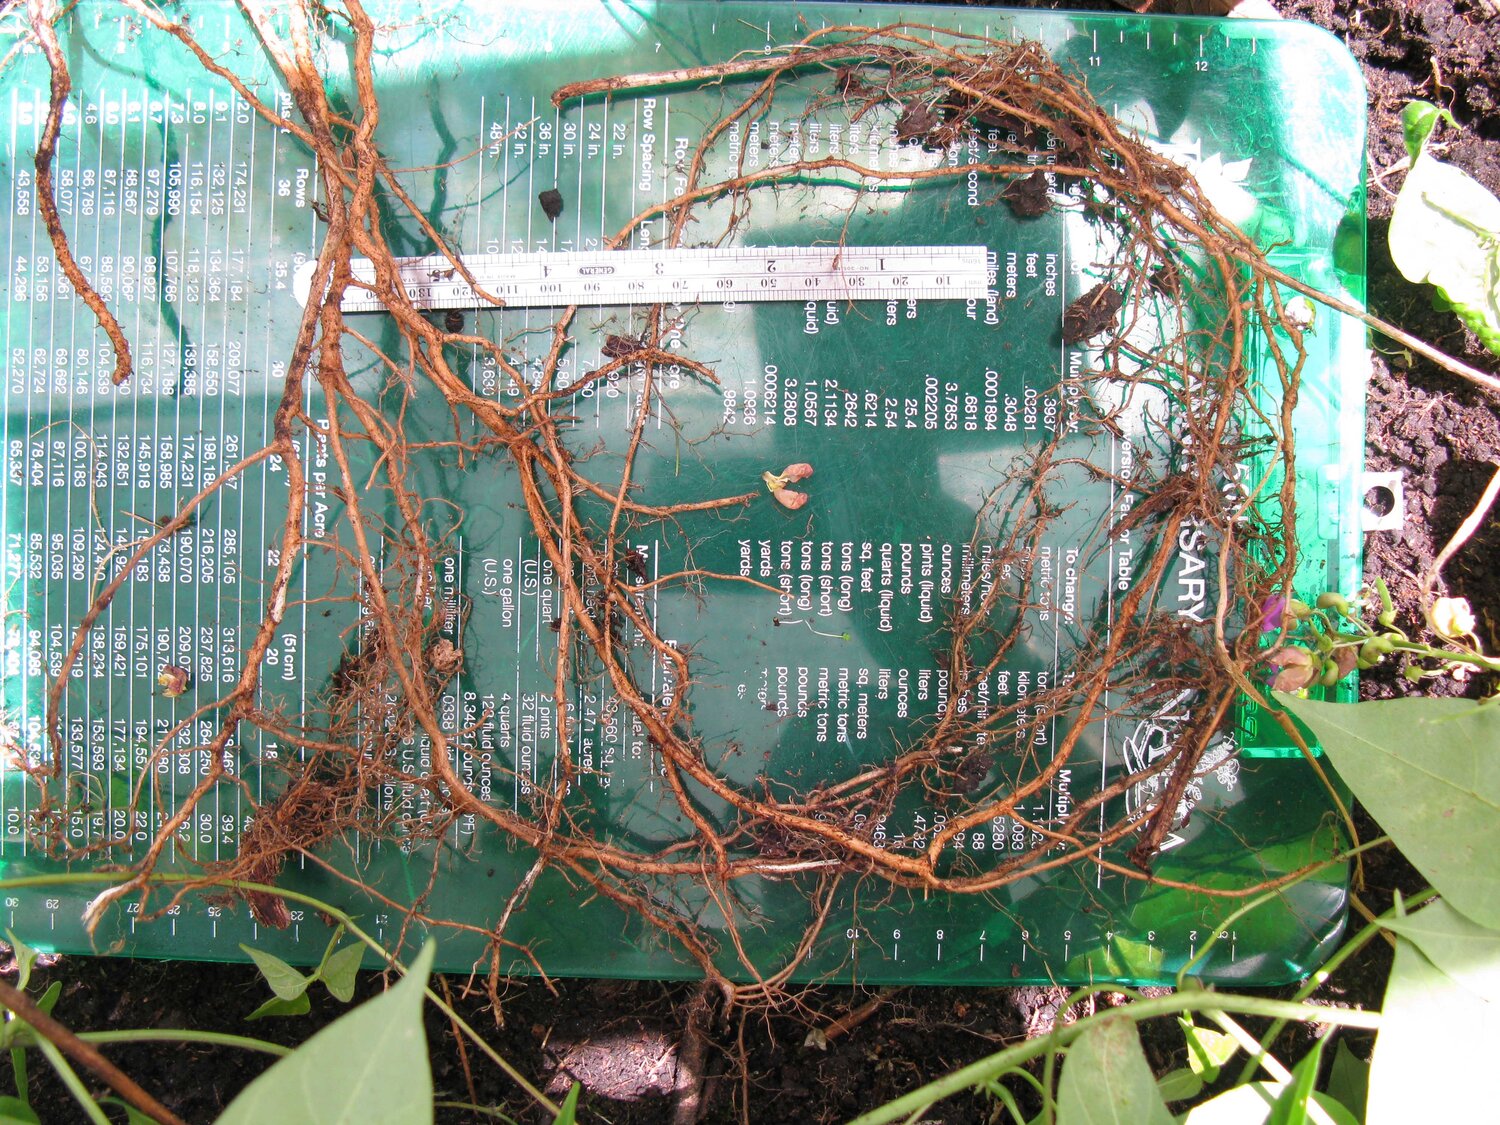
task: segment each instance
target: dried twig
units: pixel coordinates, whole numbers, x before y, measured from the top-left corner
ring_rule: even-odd
[[[1421,586],[1421,600],[1425,609],[1428,605],[1432,589],[1444,567],[1481,526],[1485,524],[1500,492],[1500,465],[1497,466],[1476,505],[1435,558],[1423,576]]]

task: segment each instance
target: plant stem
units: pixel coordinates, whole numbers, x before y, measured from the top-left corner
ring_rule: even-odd
[[[404,974],[406,969],[397,958],[358,926],[350,915],[338,907],[314,897],[271,885],[235,880],[223,880],[211,885],[270,894],[315,908],[342,923],[348,932],[381,956],[392,967]],[[558,1107],[500,1055],[431,988],[426,988],[426,996],[441,1011],[493,1062],[544,1109],[555,1116],[559,1111]],[[129,883],[135,878],[127,872],[70,872],[53,875],[36,875],[0,880],[0,890],[33,886]],[[209,883],[200,876],[181,874],[154,873],[146,881],[153,884]]]
[[[4,981],[0,981],[0,1002],[34,1030],[41,1037],[42,1049],[52,1058],[48,1046],[65,1053],[88,1069],[105,1082],[134,1107],[165,1125],[186,1125],[181,1120],[103,1056],[100,1052],[36,1005],[29,996]]]
[[[1276,1058],[1269,1053],[1266,1044],[1257,1041],[1243,1026],[1220,1011],[1211,1011],[1206,1014],[1240,1044],[1250,1057],[1250,1066],[1261,1065],[1276,1083],[1289,1084],[1294,1081],[1293,1074]],[[1306,1121],[1314,1125],[1336,1125],[1333,1119],[1323,1107],[1313,1102],[1306,1106]]]
[[[1496,465],[1495,470],[1480,499],[1452,537],[1435,558],[1423,576],[1421,601],[1424,612],[1430,612],[1428,601],[1433,586],[1445,565],[1463,545],[1485,522],[1491,508],[1500,494],[1500,465]]]
[[[914,1110],[984,1083],[1010,1069],[1056,1047],[1065,1047],[1103,1018],[1117,1017],[1122,1011],[1136,1021],[1187,1011],[1216,1011],[1376,1030],[1380,1027],[1380,1013],[1299,1004],[1259,997],[1232,995],[1204,990],[1143,999],[1125,1008],[1095,1015],[1054,1031],[1050,1037],[1018,1044],[964,1067],[854,1119],[848,1125],[885,1125]]]
[[[1289,275],[1265,262],[1263,269],[1267,277],[1339,312],[1358,319],[1368,327],[1428,359],[1442,368],[1471,382],[1492,394],[1500,395],[1500,379],[1462,362],[1416,337],[1352,304],[1322,291]]]
[[[1490,672],[1500,672],[1500,660],[1448,649],[1443,649],[1417,642],[1392,641],[1392,651],[1403,652],[1423,658],[1468,664]]]
[[[283,1045],[255,1038],[226,1033],[185,1029],[129,1029],[124,1030],[77,1033],[79,1039],[87,1043],[103,1044],[122,1043],[157,1042],[196,1043],[210,1045],[232,1047],[282,1057],[292,1054],[292,1049]]]
[[[1263,1067],[1275,1082],[1291,1082],[1291,1074],[1279,1060],[1270,1054],[1267,1047],[1258,1041],[1240,1024],[1221,1011],[1214,1009],[1205,1013],[1210,1020],[1218,1024],[1220,1028],[1238,1043],[1248,1056],[1247,1069]]]
[[[1192,968],[1206,957],[1219,941],[1219,934],[1231,928],[1237,921],[1262,905],[1281,896],[1285,888],[1279,888],[1255,897],[1232,913],[1213,929],[1212,935],[1195,956],[1185,963],[1177,973],[1176,988],[1183,989],[1185,980]],[[1315,870],[1343,861],[1380,846],[1391,843],[1390,836],[1380,836],[1338,854]],[[1308,875],[1315,873],[1309,870]]]
[[[83,1110],[87,1118],[95,1125],[111,1125],[107,1116],[86,1088],[79,1076],[59,1049],[49,1041],[44,1039],[39,1042],[40,1048],[64,1084]]]
[[[508,1125],[516,1125],[515,1120],[497,1109],[468,1102],[454,1101],[437,1101],[433,1104],[435,1109],[453,1109],[465,1111],[504,1122]]]
[[[1373,920],[1340,947],[1338,951],[1301,986],[1292,998],[1293,1003],[1304,1001],[1336,972],[1342,964],[1361,950],[1383,930],[1381,920],[1395,915],[1395,907]],[[1270,1026],[1259,1042],[1266,1050],[1284,1028],[1287,1020],[1277,1018]],[[1255,1068],[1256,1062],[1253,1058],[1243,1067],[1236,1084],[1243,1084],[1249,1080]],[[1417,899],[1426,898],[1433,893],[1430,887],[1413,897]]]

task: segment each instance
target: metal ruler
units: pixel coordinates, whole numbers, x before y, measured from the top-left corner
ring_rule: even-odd
[[[990,295],[995,268],[993,255],[983,246],[849,246],[704,248],[524,253],[484,253],[464,256],[461,261],[481,290],[502,300],[508,307],[555,307],[569,305],[873,299],[984,299]],[[401,281],[413,305],[429,309],[482,307],[488,304],[447,257],[432,255],[397,260]],[[357,286],[346,290],[340,305],[344,312],[380,312],[386,307],[373,293]],[[310,261],[297,268],[293,292],[300,303],[307,304],[316,263]],[[354,259],[352,272],[357,282],[375,284],[375,268],[368,259]]]

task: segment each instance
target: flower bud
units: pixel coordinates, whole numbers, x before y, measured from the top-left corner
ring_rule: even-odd
[[[1293,645],[1275,652],[1268,658],[1269,662],[1280,670],[1273,679],[1271,686],[1275,691],[1294,692],[1307,686],[1320,672],[1322,663],[1315,663],[1311,653],[1302,647]]]
[[[1334,682],[1342,679],[1357,667],[1358,654],[1352,646],[1344,646],[1335,650],[1332,661],[1338,672]]]
[[[168,664],[163,667],[158,676],[157,681],[163,690],[162,694],[168,698],[176,698],[184,694],[188,689],[191,683],[191,675],[187,668],[173,664]]]
[[[1347,617],[1350,607],[1348,601],[1339,593],[1330,591],[1322,594],[1316,599],[1316,606],[1321,609],[1331,609]]]
[[[814,472],[813,465],[806,463],[794,463],[786,467],[779,476],[784,480],[791,483],[799,482],[812,476]]]
[[[1477,623],[1467,599],[1461,598],[1440,597],[1434,601],[1430,614],[1430,621],[1435,632],[1448,639],[1456,640],[1474,632]]]
[[[808,495],[797,491],[786,489],[777,489],[772,492],[773,497],[784,507],[790,510],[798,510],[808,502]]]

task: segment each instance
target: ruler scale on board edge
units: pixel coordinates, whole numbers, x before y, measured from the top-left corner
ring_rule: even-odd
[[[984,299],[992,294],[993,256],[985,246],[889,246],[689,248],[462,255],[460,260],[480,288],[512,307],[554,307],[571,304],[742,302],[872,299]],[[482,308],[488,305],[446,257],[432,255],[396,260],[403,285],[412,304],[425,309]],[[344,291],[341,309],[350,313],[383,311],[385,306],[372,292],[357,285]],[[316,262],[305,262],[294,276],[294,293],[300,304],[307,304]],[[374,284],[375,270],[369,259],[354,259],[350,269],[357,283]]]

